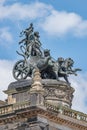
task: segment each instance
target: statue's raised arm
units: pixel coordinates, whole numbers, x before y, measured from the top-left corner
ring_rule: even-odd
[[[33,29],[33,24],[31,23],[29,27],[30,28],[27,28],[23,31],[20,33],[21,38],[24,34],[25,36],[25,38],[20,41],[19,44],[23,43],[27,46],[31,39],[32,39],[32,35],[34,28]]]

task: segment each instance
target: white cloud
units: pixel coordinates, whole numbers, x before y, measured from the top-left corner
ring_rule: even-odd
[[[79,22],[76,27],[75,29],[74,27],[74,35],[77,36],[87,36],[87,20],[82,20],[81,18]]]
[[[14,81],[12,74],[12,70],[14,62],[12,61],[4,60],[0,60],[0,100],[2,100],[6,99],[7,95],[6,96],[3,92],[3,90],[7,90],[9,84],[13,81]]]
[[[46,18],[43,22],[41,26],[42,26],[43,29],[47,32],[48,32],[48,34],[59,36],[66,35],[64,34],[71,33],[75,36],[82,36],[87,35],[87,20],[82,20],[81,16],[77,15],[79,14],[74,13],[70,13],[65,11],[61,12],[54,10],[52,10],[50,15],[46,17]]]
[[[3,5],[4,4],[6,0],[0,0],[0,5]]]
[[[1,21],[3,19],[12,19],[10,20],[15,19],[21,20],[30,19],[28,18],[33,19],[37,18],[42,17],[48,14],[48,12],[51,8],[51,6],[46,5],[42,3],[37,2],[29,4],[15,3],[11,5],[2,5],[0,6],[0,10],[1,14],[0,12],[0,17]]]
[[[5,43],[9,42],[10,44],[13,40],[12,35],[7,27],[5,28],[6,27],[0,29],[0,44],[4,44],[5,46]],[[4,42],[3,43],[3,41],[4,41]]]
[[[60,36],[65,35],[69,33],[73,34],[75,36],[83,36],[87,35],[87,20],[83,20],[81,16],[73,12],[60,11],[56,10],[50,5],[45,4],[40,2],[33,2],[29,4],[23,4],[22,2],[18,3],[19,2],[14,2],[11,4],[0,4],[0,20],[2,21],[4,19],[10,19],[11,21],[20,20],[27,20],[32,19],[30,20],[38,19],[38,23],[39,23],[41,28],[49,34],[57,36]],[[4,1],[0,3],[5,3],[5,0],[2,0]]]
[[[73,109],[83,112],[87,113],[87,73],[83,74],[78,74],[78,76],[77,77],[73,76],[71,78],[72,87],[76,88],[75,89],[73,101],[72,106]]]

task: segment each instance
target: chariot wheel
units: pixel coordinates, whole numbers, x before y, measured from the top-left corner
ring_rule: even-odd
[[[29,67],[25,65],[25,61],[23,60],[21,60],[17,62],[16,63],[13,68],[13,77],[17,80],[26,79],[29,73],[28,68]]]

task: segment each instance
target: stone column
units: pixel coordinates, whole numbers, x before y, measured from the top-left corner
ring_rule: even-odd
[[[44,104],[44,95],[45,91],[41,82],[41,78],[40,74],[39,69],[37,69],[34,71],[33,82],[31,86],[30,93],[30,105],[33,106],[43,106]]]

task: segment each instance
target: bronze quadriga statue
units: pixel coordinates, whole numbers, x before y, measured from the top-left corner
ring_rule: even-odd
[[[46,49],[42,49],[41,45],[42,45],[39,39],[39,32],[34,32],[34,28],[32,23],[31,23],[29,28],[26,29],[20,33],[20,37],[21,37],[24,35],[26,37],[19,42],[20,48],[21,53],[17,51],[17,53],[23,57],[23,59],[16,62],[13,68],[13,75],[16,80],[26,79],[28,77],[32,78],[33,76],[33,72],[37,67],[40,71],[42,79],[54,79],[59,80],[59,77],[64,77],[64,78],[69,85],[68,76],[71,74],[77,75],[77,73],[75,72],[82,70],[80,69],[72,69],[74,62],[71,58],[63,59],[65,58],[60,57],[56,60],[53,59],[50,54],[50,50]]]

